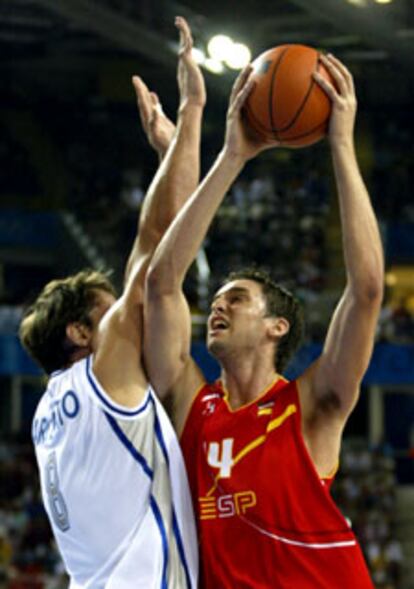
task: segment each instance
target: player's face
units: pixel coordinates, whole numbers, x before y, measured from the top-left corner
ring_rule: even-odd
[[[71,363],[86,357],[96,349],[98,329],[100,323],[102,319],[107,312],[114,304],[116,299],[112,294],[100,289],[94,289],[94,304],[89,314],[89,318],[92,326],[88,326],[83,323],[77,322],[68,324],[66,328],[66,333],[69,340],[77,347],[71,357]]]
[[[245,279],[237,279],[226,284],[215,294],[211,307],[211,311],[208,319],[207,344],[209,350],[219,358],[224,354],[234,352],[238,353],[244,350],[260,349],[260,342],[266,340],[266,301],[260,284],[254,281]]]

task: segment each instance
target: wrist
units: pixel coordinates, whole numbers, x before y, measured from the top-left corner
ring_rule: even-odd
[[[333,154],[338,153],[336,154],[347,153],[354,153],[355,149],[353,137],[343,136],[331,136],[330,139],[330,144],[331,150]]]
[[[344,132],[334,132],[329,133],[328,137],[332,148],[351,148],[354,144],[354,137],[352,131]]]
[[[189,98],[182,101],[179,106],[178,111],[178,115],[181,116],[199,114],[201,115],[203,112],[205,104],[205,101],[200,100],[196,99],[191,99]]]
[[[238,171],[241,171],[247,162],[248,158],[239,152],[237,152],[225,145],[224,145],[222,149],[219,154],[219,159],[223,161],[228,165]]]

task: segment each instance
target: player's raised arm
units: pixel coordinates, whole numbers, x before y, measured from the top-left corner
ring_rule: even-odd
[[[189,309],[182,290],[182,285],[187,271],[195,258],[215,214],[227,191],[248,160],[270,146],[261,144],[248,136],[241,120],[241,108],[252,87],[251,66],[247,66],[236,80],[231,94],[227,116],[226,134],[223,148],[208,174],[177,216],[162,239],[155,253],[149,269],[147,278],[145,310],[145,332],[144,355],[151,382],[160,396],[170,391],[173,385],[179,396],[175,418],[178,429],[182,426],[189,407],[190,400],[196,389],[204,381],[190,356],[191,322]]]
[[[321,429],[332,426],[334,442],[338,450],[339,435],[358,398],[360,384],[372,354],[375,330],[383,294],[383,253],[377,221],[371,205],[370,199],[359,169],[355,152],[353,136],[356,107],[356,99],[352,75],[343,64],[332,56],[321,58],[335,80],[336,88],[316,73],[315,78],[332,100],[333,107],[329,132],[329,137],[339,200],[346,274],[346,287],[331,321],[321,357],[301,379],[302,401],[304,405],[304,414],[308,419],[308,433],[313,436],[312,427]]]
[[[180,49],[178,71],[178,82],[180,98],[176,130],[162,112],[158,99],[137,76],[133,78],[141,119],[150,143],[156,150],[162,160],[157,172],[147,192],[141,212],[136,238],[126,267],[124,293],[104,319],[100,327],[100,339],[94,362],[94,372],[109,394],[121,404],[135,406],[146,390],[146,378],[141,363],[143,322],[142,311],[144,292],[145,273],[158,242],[177,212],[199,183],[200,133],[202,114],[206,99],[203,77],[192,56],[192,41],[191,32],[185,20],[177,16],[176,25],[180,33]],[[142,387],[135,386],[138,378],[142,383]]]
[[[160,239],[180,208],[198,184],[200,171],[200,139],[202,115],[206,100],[205,84],[202,74],[192,55],[193,41],[191,31],[185,19],[177,17],[175,22],[180,34],[179,58],[177,76],[180,98],[176,128],[164,113],[157,95],[149,90],[143,81],[136,75],[132,79],[136,94],[138,107],[143,128],[147,135],[149,143],[157,151],[160,161],[160,166],[147,192],[140,216],[136,238],[127,264],[125,277],[126,285],[133,269],[134,283],[143,285],[145,270]]]

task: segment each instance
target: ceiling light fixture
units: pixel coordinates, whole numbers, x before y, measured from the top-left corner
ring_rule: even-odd
[[[367,5],[367,0],[348,0],[349,3],[354,5],[362,7]]]
[[[251,53],[248,47],[241,43],[233,43],[230,49],[229,53],[224,60],[225,64],[232,69],[239,70],[246,66],[250,62],[251,58]]]
[[[225,35],[216,35],[210,39],[207,47],[210,55],[212,59],[219,61],[224,61],[231,52],[234,44],[233,40],[229,37]]]
[[[203,64],[206,69],[212,73],[218,74],[222,74],[224,71],[224,67],[222,63],[222,62],[212,58],[206,58],[204,64]]]

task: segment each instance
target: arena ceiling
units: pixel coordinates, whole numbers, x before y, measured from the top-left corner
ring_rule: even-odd
[[[168,0],[0,0],[0,64],[2,96],[11,99],[23,94],[34,97],[45,95],[64,97],[88,91],[88,84],[94,71],[111,63],[111,67],[123,60],[136,63],[135,69],[151,84],[165,92],[173,89],[175,68],[176,32],[173,26],[174,15],[183,14],[192,25],[197,45],[202,47],[213,33],[226,33],[249,46],[254,56],[273,45],[285,43],[306,43],[334,53],[348,64],[353,71],[365,103],[373,107],[386,103],[408,104],[412,100],[414,73],[414,9],[412,0],[396,0],[387,4],[379,4],[372,0],[313,0],[183,0],[179,3]],[[219,76],[207,74],[210,100],[225,95],[234,75]]]

